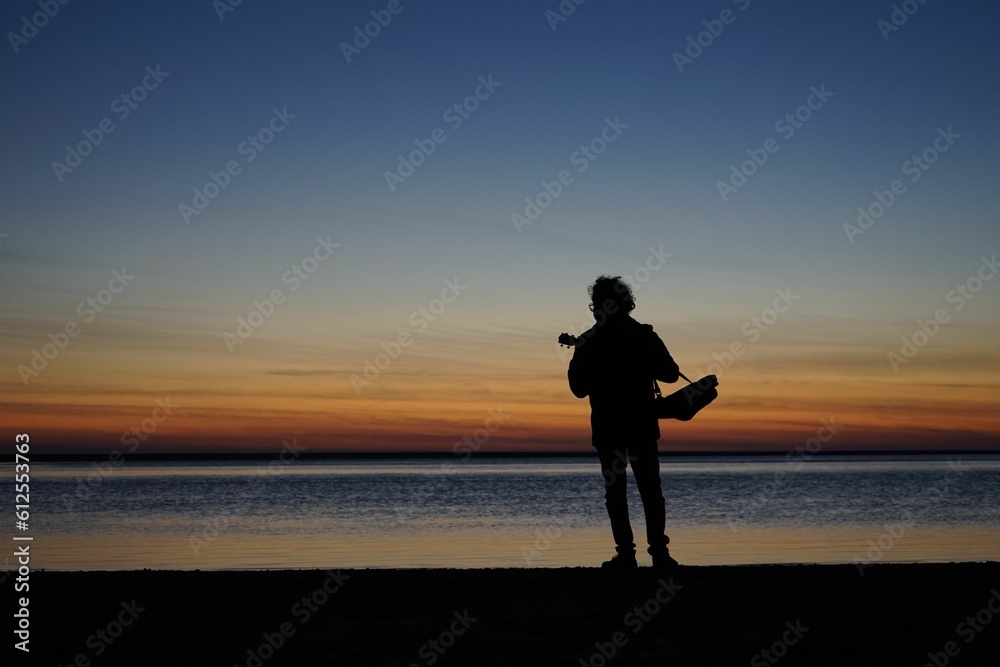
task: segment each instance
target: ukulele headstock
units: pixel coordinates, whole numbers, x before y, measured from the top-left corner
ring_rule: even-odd
[[[578,340],[576,337],[567,333],[561,333],[558,339],[558,344],[568,347],[572,347],[576,345]]]

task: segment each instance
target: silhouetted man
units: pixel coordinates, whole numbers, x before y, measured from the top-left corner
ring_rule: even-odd
[[[568,371],[569,387],[578,398],[590,396],[592,440],[599,456],[605,483],[605,497],[617,554],[602,567],[617,569],[633,569],[637,567],[633,534],[629,519],[626,492],[626,465],[631,464],[643,505],[648,544],[654,567],[671,569],[677,566],[668,549],[669,538],[665,535],[665,506],[660,480],[657,442],[660,436],[658,421],[653,412],[653,380],[675,383],[680,375],[678,367],[651,325],[641,324],[629,316],[635,305],[631,288],[618,277],[600,276],[589,289],[592,310],[596,324],[578,338]]]

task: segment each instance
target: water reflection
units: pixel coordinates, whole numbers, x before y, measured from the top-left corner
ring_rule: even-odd
[[[590,459],[472,461],[452,465],[446,472],[439,461],[394,461],[296,462],[270,473],[256,463],[149,463],[125,465],[93,484],[90,464],[45,465],[34,473],[36,564],[51,569],[366,567],[522,567],[593,566],[609,555],[611,545],[596,462]],[[966,457],[957,465],[949,460],[833,459],[792,466],[779,459],[665,459],[664,482],[673,552],[687,564],[842,562],[874,556],[885,561],[996,559],[1000,552],[1000,457]],[[641,523],[639,500],[632,487],[630,501],[636,526]]]

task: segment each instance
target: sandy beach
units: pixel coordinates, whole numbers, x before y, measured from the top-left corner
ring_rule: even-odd
[[[854,565],[684,567],[668,578],[651,569],[611,574],[596,569],[384,570],[37,572],[32,579],[32,664],[71,665],[450,665],[848,665],[995,665],[1000,649],[1000,563],[871,565],[862,572]]]

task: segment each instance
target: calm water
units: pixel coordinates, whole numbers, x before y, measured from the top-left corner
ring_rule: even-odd
[[[597,564],[613,552],[595,458],[572,459],[516,459],[449,463],[424,460],[265,463],[127,463],[102,476],[91,463],[33,464],[32,506],[33,566],[51,569],[379,567],[544,567]],[[815,459],[807,463],[770,459],[671,458],[662,464],[673,554],[687,564],[964,560],[1000,559],[1000,456],[965,456],[910,460],[871,457]],[[630,503],[637,537],[643,535],[639,498],[630,479]]]

